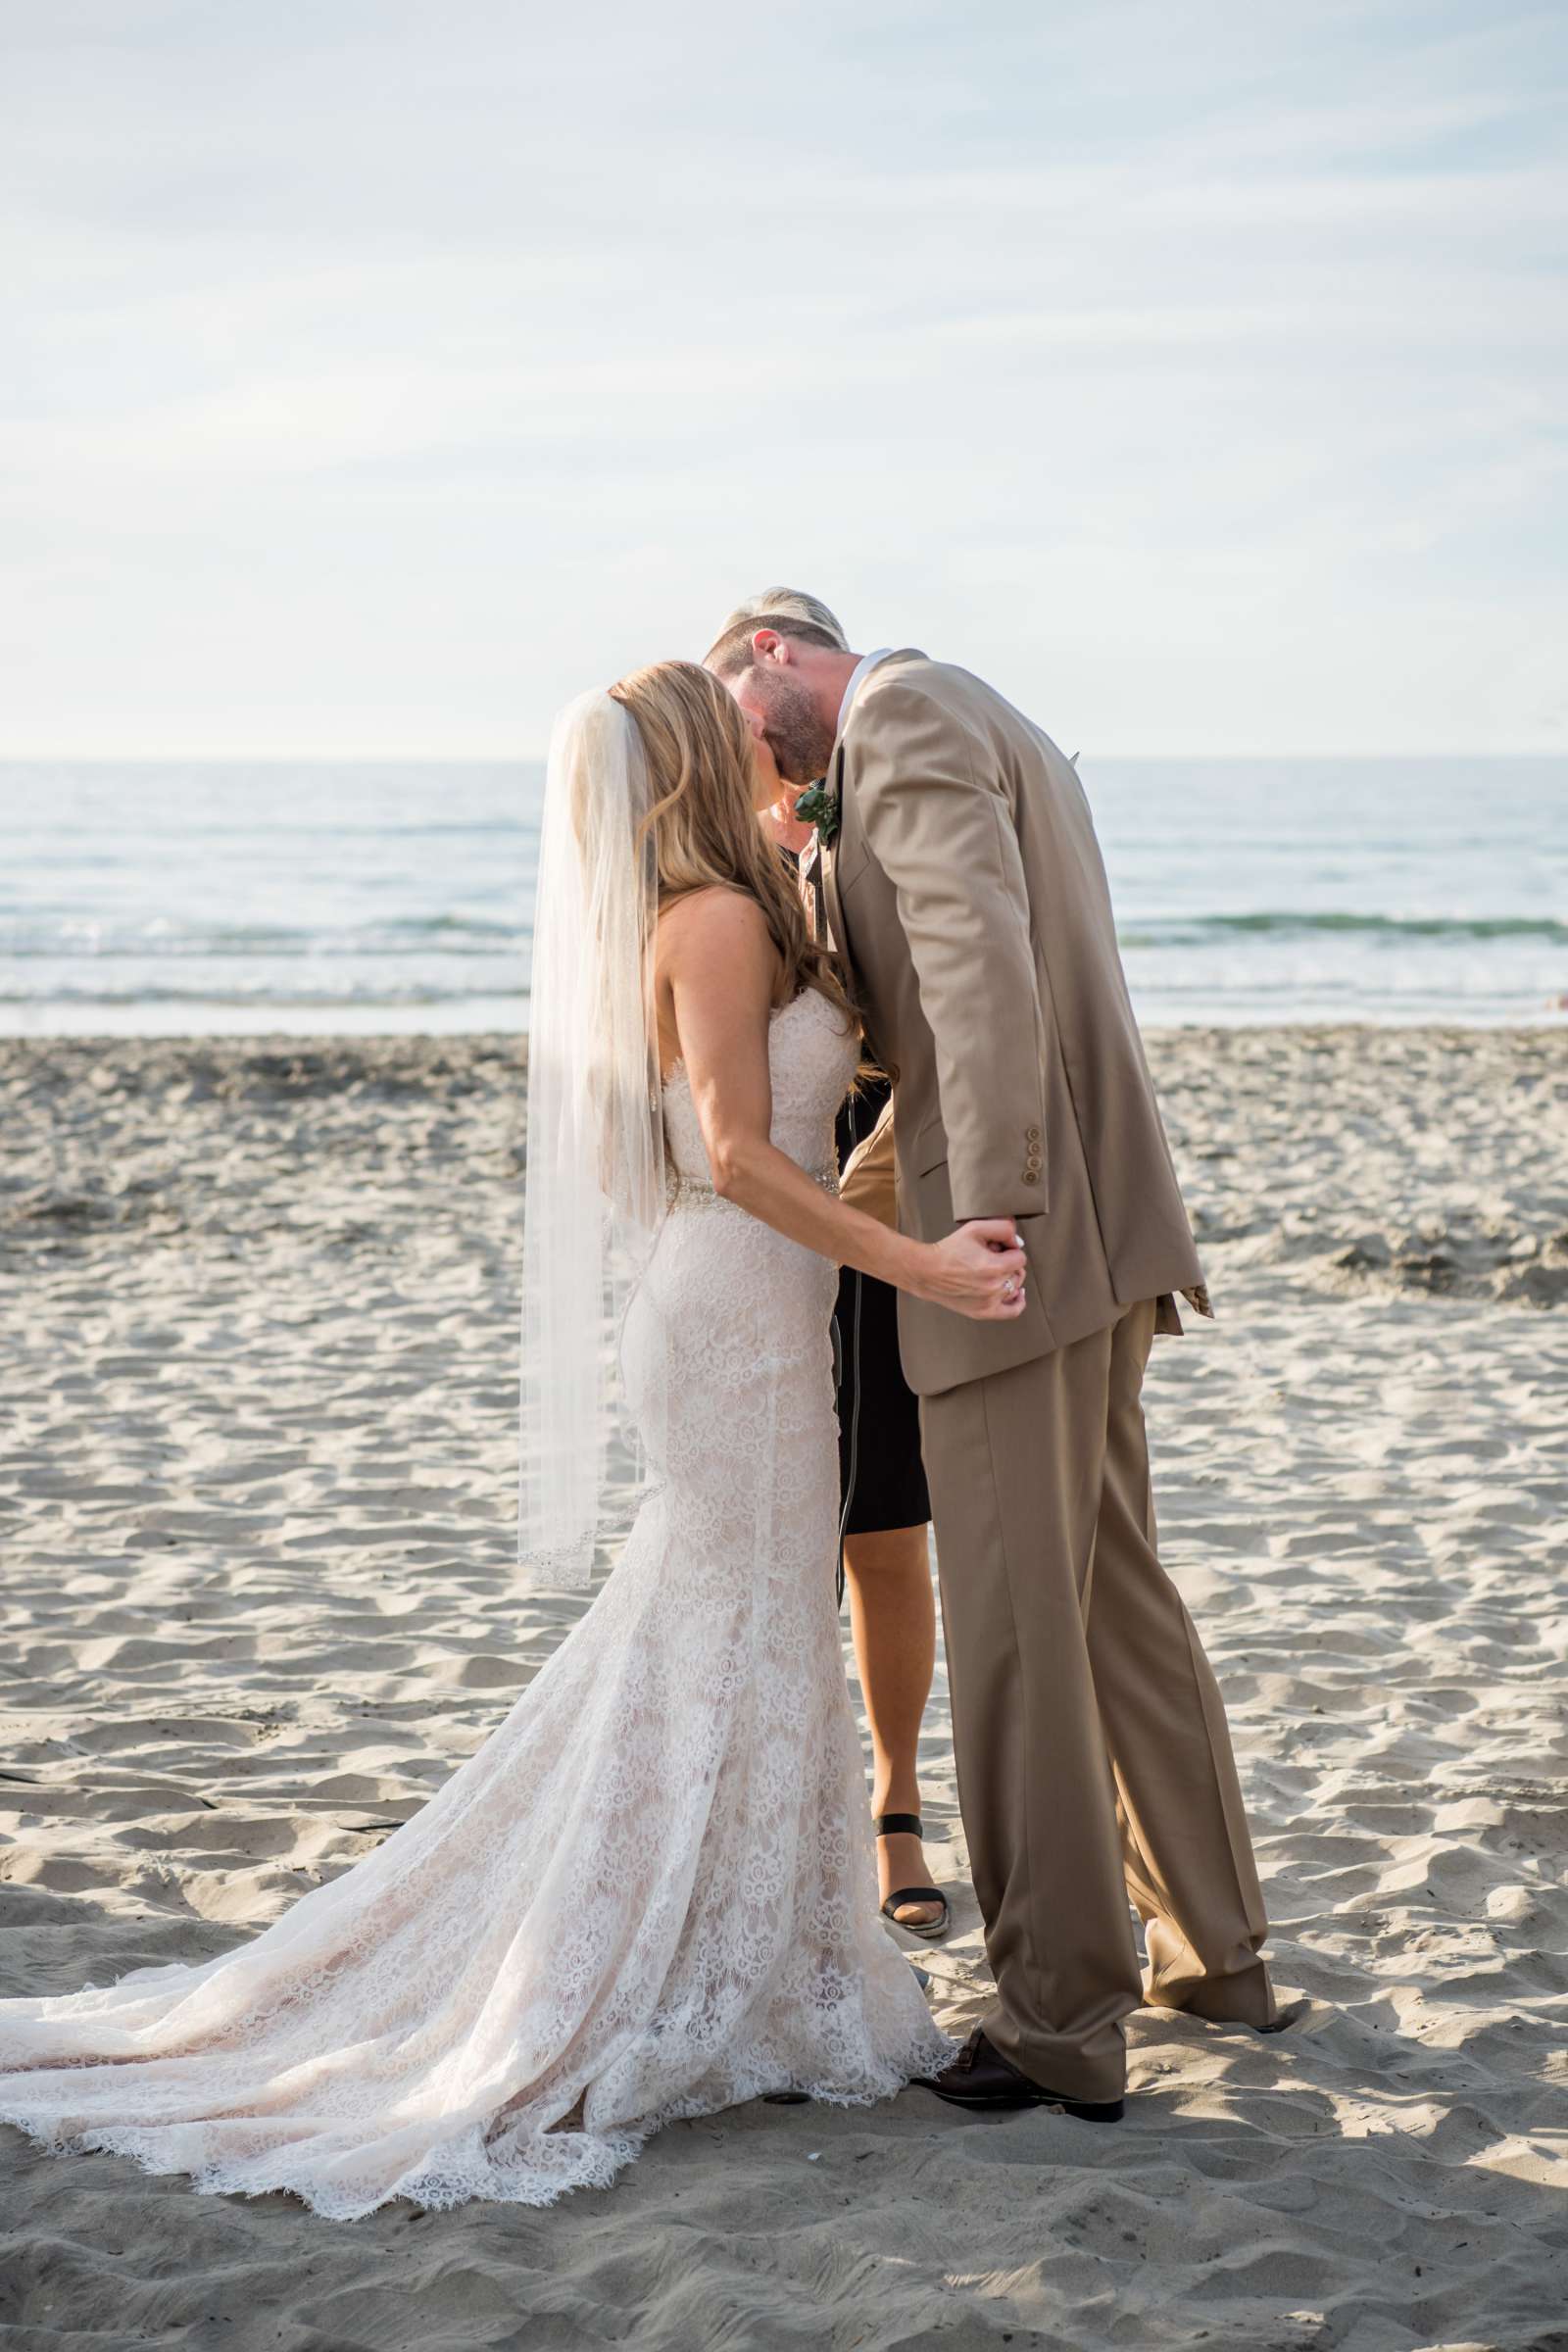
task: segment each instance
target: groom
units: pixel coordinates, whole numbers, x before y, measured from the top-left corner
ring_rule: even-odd
[[[1126,2068],[1123,2018],[1142,2001],[1272,2031],[1278,2020],[1260,1949],[1267,1928],[1221,1699],[1190,1616],[1158,1559],[1140,1390],[1154,1332],[1181,1330],[1173,1294],[1210,1311],[1117,953],[1112,910],[1089,809],[1074,768],[1043,732],[975,676],[907,649],[856,657],[809,618],[809,599],[780,599],[776,615],[732,620],[707,656],[792,784],[818,780],[819,904],[856,985],[871,1051],[892,1076],[899,1221],[926,1241],[968,1219],[1012,1216],[1029,1254],[1028,1307],[1017,1321],[986,1325],[901,1295],[901,1354],[916,1394],[934,1512],[960,1801],[997,1991],[996,2006],[935,2087],[957,2104],[984,2109],[1049,2103],[1093,2121],[1120,2118]],[[1127,1895],[1144,1919],[1147,1965],[1140,1974]]]

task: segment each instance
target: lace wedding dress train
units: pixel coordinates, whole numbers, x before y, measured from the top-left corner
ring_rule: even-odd
[[[0,2117],[53,2146],[122,2152],[153,2172],[185,2172],[206,2191],[292,2190],[326,2217],[356,2218],[400,2195],[433,2207],[478,2198],[543,2206],[576,2185],[607,2185],[658,2127],[784,2087],[842,2104],[877,2100],[953,2054],[878,1916],[863,1767],[844,1679],[833,1595],[837,1489],[829,1334],[836,1270],[712,1194],[689,1090],[677,1070],[665,1090],[666,1135],[676,1196],[644,1284],[672,1355],[662,1475],[606,1587],[482,1748],[373,1853],[299,1900],[264,1934],[211,1963],[137,1970],[107,1988],[0,2002]],[[808,993],[772,1019],[773,1140],[830,1183],[834,1120],[856,1054],[825,999]],[[635,1387],[637,1302],[625,1335]]]

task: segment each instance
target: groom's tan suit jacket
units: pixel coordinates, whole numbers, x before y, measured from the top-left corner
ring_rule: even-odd
[[[899,1221],[926,1241],[974,1216],[1013,1217],[1029,1253],[1027,1308],[1014,1322],[978,1322],[900,1295],[902,1353],[915,1391],[934,1516],[958,1789],[997,1998],[981,2022],[985,2044],[1036,2083],[1074,2099],[1116,2100],[1127,2075],[1123,2019],[1144,2000],[1264,2026],[1274,2013],[1261,1948],[1267,1925],[1220,1694],[1184,1603],[1158,1559],[1141,1388],[1161,1300],[1169,1328],[1175,1292],[1200,1293],[1201,1274],[1121,971],[1104,873],[1078,775],[1048,737],[974,676],[905,651],[863,672],[827,778],[840,794],[841,829],[820,876],[824,910],[856,982],[873,1051],[893,1075]],[[1146,1922],[1143,1971],[1129,1925],[1129,1896]]]
[[[839,796],[840,831],[821,867],[828,925],[850,967],[873,1054],[893,1079],[899,1220],[906,1231],[932,1242],[968,1217],[1015,1217],[1030,1266],[1025,1314],[1010,1324],[980,1323],[900,1294],[901,1349],[911,1388],[930,1396],[1028,1361],[1108,1326],[1138,1300],[1160,1299],[1162,1326],[1179,1329],[1170,1294],[1185,1292],[1206,1312],[1201,1273],[1122,972],[1106,880],[1084,793],[1074,767],[1046,734],[974,675],[907,649],[881,660],[861,682],[826,779]],[[875,1152],[858,1180],[864,1205],[876,1207]]]

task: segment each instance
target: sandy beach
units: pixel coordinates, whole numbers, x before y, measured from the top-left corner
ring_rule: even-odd
[[[1568,1032],[1348,1029],[1165,1032],[1150,1048],[1221,1319],[1157,1348],[1148,1399],[1166,1556],[1199,1619],[1229,1704],[1271,1914],[1275,1981],[1305,2012],[1274,2040],[1147,2011],[1131,2022],[1133,2102],[1117,2132],[1040,2114],[975,2123],[915,2089],[876,2111],[751,2107],[664,2132],[617,2187],[540,2213],[489,2206],[328,2225],[289,2199],[218,2200],[105,2156],[52,2158],[0,2129],[0,2347],[414,2352],[945,2347],[1549,2352],[1568,2349],[1568,1819],[1563,1700],[1568,1685]],[[0,1279],[5,1304],[0,1443],[0,1992],[66,1990],[149,1963],[217,1954],[405,1820],[480,1742],[578,1613],[512,1584],[523,1049],[484,1038],[289,1041],[47,1040],[0,1043]],[[957,1933],[924,1959],[942,2022],[962,2031],[986,1994],[939,1673],[923,1754],[931,1858],[957,1900]]]

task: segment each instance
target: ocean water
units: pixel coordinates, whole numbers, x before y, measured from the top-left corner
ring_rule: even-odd
[[[448,1031],[526,1026],[530,917],[538,850],[541,764],[537,763],[12,763],[0,766],[0,1034]],[[1110,872],[1129,981],[1144,1023],[1339,1021],[1545,1022],[1568,1014],[1568,761],[1555,760],[1081,760]]]

